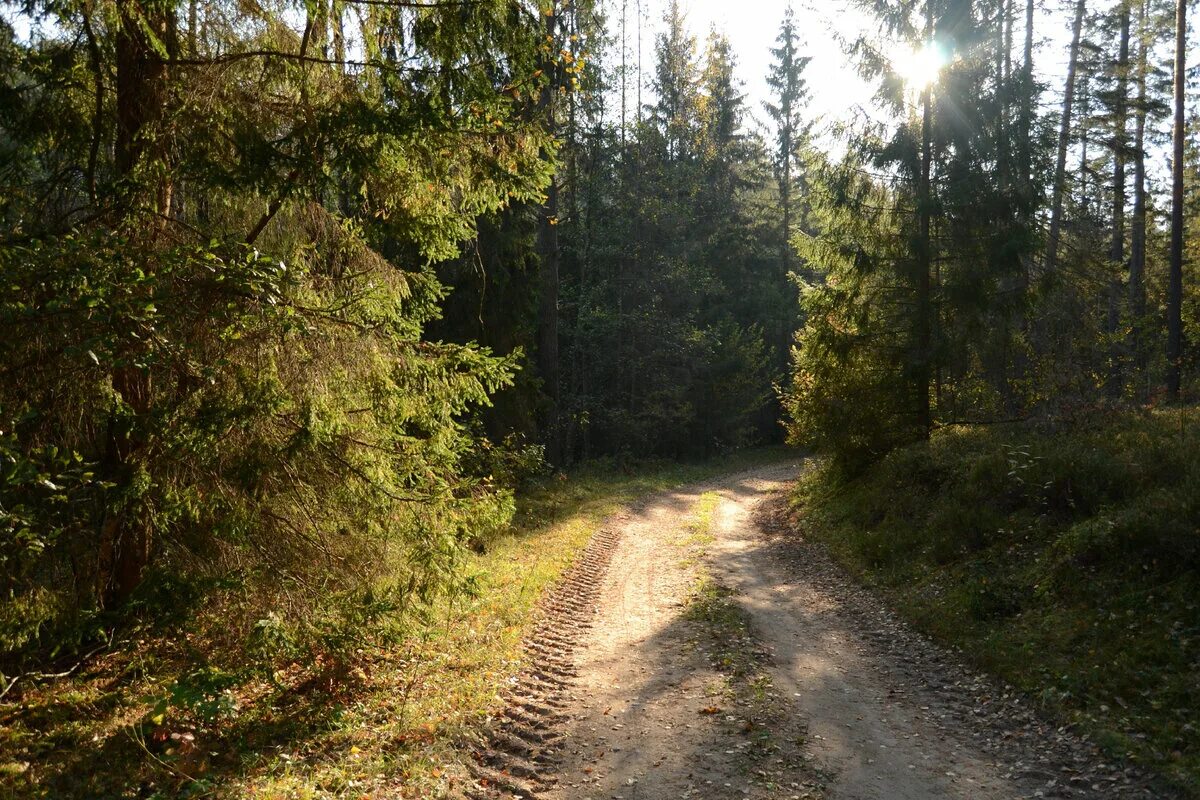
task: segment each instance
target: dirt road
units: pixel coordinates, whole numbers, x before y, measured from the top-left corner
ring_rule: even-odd
[[[574,641],[574,674],[558,703],[561,739],[549,750],[541,797],[557,800],[663,800],[667,798],[809,798],[914,800],[918,798],[1159,797],[1138,775],[1105,763],[1090,745],[1039,720],[1018,696],[968,671],[892,617],[873,596],[853,585],[817,548],[788,533],[772,532],[765,511],[802,466],[786,462],[663,495],[613,521],[611,560],[588,601],[595,609],[591,627]]]

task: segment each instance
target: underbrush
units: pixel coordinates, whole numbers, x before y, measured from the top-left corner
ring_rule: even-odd
[[[1161,772],[1191,796],[1200,797],[1200,537],[1200,411],[1191,409],[1102,415],[1084,421],[943,429],[928,443],[896,451],[853,480],[840,480],[828,466],[810,470],[797,489],[795,504],[803,534],[825,543],[856,574],[885,591],[903,613],[934,638],[961,649],[971,661],[1035,696],[1049,713],[1074,724],[1113,754]]]
[[[89,657],[25,675],[0,701],[0,798],[195,797],[234,798],[436,798],[465,777],[463,750],[498,706],[504,685],[520,669],[521,639],[533,619],[536,603],[579,553],[604,517],[638,497],[779,456],[762,450],[699,465],[646,465],[633,472],[599,464],[523,490],[514,523],[499,535],[477,542],[464,565],[465,591],[421,607],[394,609],[380,597],[326,598],[309,638],[285,623],[284,594],[247,592],[239,585],[164,587],[161,597],[147,598],[141,623],[124,629]]]

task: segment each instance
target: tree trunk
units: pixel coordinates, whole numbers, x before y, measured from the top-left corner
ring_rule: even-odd
[[[1183,349],[1182,312],[1182,276],[1184,233],[1184,175],[1186,60],[1186,22],[1187,0],[1177,0],[1174,72],[1174,103],[1171,237],[1167,300],[1167,389],[1170,400],[1176,402],[1181,398],[1181,364]]]
[[[1027,0],[1025,18],[1025,31],[1022,73],[1019,149],[1021,175],[1024,192],[1032,194],[1032,127],[1034,94],[1033,77],[1033,57],[1035,0]]]
[[[931,234],[932,105],[933,82],[924,88],[922,99],[922,140],[920,180],[918,190],[919,239],[918,243],[917,346],[916,394],[918,424],[925,438],[929,437],[932,431],[932,416],[930,390],[932,371],[932,298],[931,273],[932,269]],[[933,15],[932,0],[926,0],[926,43],[931,42],[933,37]]]
[[[1046,271],[1053,274],[1056,270],[1063,212],[1063,201],[1065,186],[1066,160],[1070,137],[1070,129],[1075,91],[1075,79],[1077,70],[1083,21],[1086,9],[1086,0],[1077,0],[1073,26],[1072,39],[1058,141],[1057,157],[1052,190],[1052,209],[1046,256]]]
[[[1012,74],[1012,52],[1014,28],[1014,15],[1013,0],[1003,0],[1003,61],[1004,59],[1003,79],[1006,89],[1010,86]],[[1011,101],[1011,95],[1006,100],[1005,106],[1007,109]]]
[[[134,0],[120,4],[120,26],[115,39],[116,81],[116,109],[115,166],[118,177],[136,184],[138,165],[163,156],[161,143],[157,140],[155,129],[162,120],[166,102],[168,67],[153,46],[151,36],[172,48],[175,28],[173,19],[168,12],[143,7]],[[161,178],[153,188],[155,210],[160,214],[169,213],[172,183]],[[141,197],[130,199],[140,204]]]
[[[546,200],[539,216],[537,244],[540,259],[538,329],[538,352],[537,365],[549,406],[545,439],[547,459],[554,465],[561,462],[560,417],[561,412],[558,315],[559,295],[558,190],[558,175],[553,175],[547,191]],[[552,47],[552,53],[544,68],[548,80],[539,102],[544,119],[552,132],[555,128],[554,97],[558,90],[558,71],[555,66],[556,48]],[[556,11],[545,16],[545,31],[550,40],[557,41],[559,17]]]
[[[1130,318],[1130,348],[1132,356],[1135,390],[1139,398],[1145,398],[1144,383],[1146,364],[1142,327],[1146,309],[1146,300],[1144,284],[1146,248],[1145,159],[1145,138],[1147,89],[1146,85],[1148,58],[1147,53],[1146,0],[1139,0],[1138,27],[1137,101],[1135,110],[1134,173],[1134,194],[1129,269],[1128,306]]]
[[[1007,179],[1006,169],[1008,160],[1007,153],[1008,142],[1005,135],[1008,107],[1005,96],[1006,84],[1006,63],[1008,56],[1005,37],[1005,17],[1009,0],[997,0],[996,7],[994,68],[994,91],[998,106],[994,121],[995,125],[994,137],[997,145],[998,179],[1003,184]]]
[[[642,32],[645,20],[643,19],[642,0],[637,0],[636,6],[637,14],[637,62],[636,121],[639,126],[642,120],[643,106],[642,90],[643,82],[642,43]]]
[[[116,102],[115,169],[124,191],[123,206],[134,226],[132,251],[143,257],[142,269],[149,274],[154,271],[156,240],[171,213],[172,185],[170,179],[141,168],[167,158],[160,129],[166,109],[168,66],[158,53],[154,39],[171,53],[176,50],[174,17],[163,6],[146,7],[133,0],[128,0],[118,7],[120,25],[115,38]],[[125,352],[122,366],[115,369],[110,381],[125,408],[114,412],[108,421],[101,465],[107,479],[123,490],[129,487],[137,472],[137,463],[148,442],[143,427],[151,405],[151,377],[147,369],[133,364],[138,360],[136,352]],[[122,604],[140,584],[149,562],[153,536],[147,521],[139,518],[127,500],[118,507],[108,509],[100,528],[98,555],[98,595],[105,608]],[[147,210],[155,216],[156,223],[146,226],[142,221]]]
[[[1033,73],[1034,18],[1035,0],[1026,0],[1025,11],[1023,53],[1019,80],[1015,88],[1019,93],[1019,107],[1017,111],[1016,150],[1016,172],[1019,190],[1020,207],[1023,224],[1033,227],[1035,211],[1040,199],[1036,197],[1032,174],[1033,133],[1032,128],[1035,95]],[[1030,331],[1029,319],[1025,306],[1029,293],[1032,262],[1030,253],[1020,255],[1019,294],[1016,305],[1016,317],[1013,321],[1013,329],[1022,331],[1028,341]],[[1022,383],[1029,367],[1028,356],[1024,349],[1018,348],[1014,354],[1013,364],[1014,380]],[[1016,393],[1011,391],[1008,406],[1016,413],[1019,404]]]
[[[1076,92],[1079,108],[1078,124],[1080,149],[1080,156],[1078,173],[1080,182],[1079,195],[1079,205],[1081,218],[1086,221],[1091,217],[1089,167],[1090,147],[1091,142],[1090,135],[1092,119],[1090,75],[1085,70],[1080,81],[1080,90]]]
[[[786,116],[784,122],[782,164],[782,176],[780,182],[780,192],[783,217],[782,228],[781,262],[785,276],[790,270],[791,197],[791,132],[790,109],[785,109]]]
[[[627,53],[628,49],[627,34],[627,10],[628,0],[622,0],[620,15],[620,41],[621,45],[620,66],[621,81],[620,102],[620,143],[623,149],[626,142],[627,126],[627,90],[628,76]]]
[[[1110,397],[1119,397],[1122,387],[1121,346],[1116,337],[1120,323],[1120,302],[1122,294],[1121,275],[1126,270],[1125,243],[1126,163],[1128,147],[1127,136],[1130,11],[1128,0],[1121,0],[1118,12],[1120,16],[1120,37],[1116,67],[1117,77],[1113,113],[1113,185],[1110,252],[1109,258],[1114,270],[1109,289],[1106,329],[1110,337],[1110,360],[1107,391]]]

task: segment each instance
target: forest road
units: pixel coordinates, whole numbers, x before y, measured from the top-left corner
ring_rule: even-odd
[[[611,522],[621,536],[599,595],[594,624],[575,652],[578,675],[567,702],[564,738],[558,744],[555,787],[538,796],[566,800],[665,800],[669,798],[833,798],[837,800],[914,800],[918,798],[1157,797],[1072,735],[1041,722],[1019,698],[957,664],[952,656],[915,634],[839,571],[817,547],[771,524],[771,512],[803,464],[792,462],[762,467],[654,497]]]

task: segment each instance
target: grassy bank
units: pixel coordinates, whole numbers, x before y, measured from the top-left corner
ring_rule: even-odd
[[[840,482],[820,466],[805,476],[794,498],[802,532],[827,545],[844,564],[891,597],[898,609],[934,638],[962,649],[970,660],[1035,696],[1051,713],[1076,724],[1114,754],[1157,769],[1195,798],[1200,795],[1200,422],[1200,412],[1193,410],[1097,416],[1071,424],[1015,425],[946,429],[926,444],[899,450],[851,482]]]
[[[434,798],[463,778],[464,743],[470,742],[489,713],[496,711],[505,681],[519,669],[521,636],[531,622],[537,601],[570,564],[605,517],[638,497],[780,456],[769,450],[698,465],[652,464],[633,471],[594,467],[551,480],[523,496],[515,525],[467,564],[476,581],[474,594],[430,608],[425,620],[400,640],[373,646],[369,636],[353,665],[290,663],[269,674],[210,666],[211,618],[157,632],[150,627],[84,662],[68,676],[32,676],[0,702],[0,798],[87,797]]]

